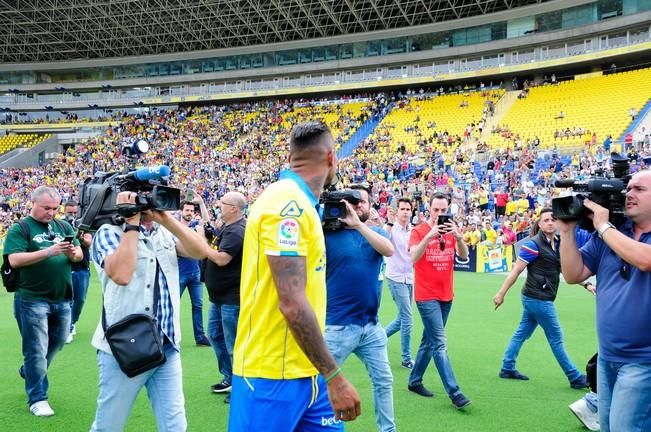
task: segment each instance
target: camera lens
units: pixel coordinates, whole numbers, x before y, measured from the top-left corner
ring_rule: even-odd
[[[341,213],[339,208],[337,207],[331,207],[329,211],[329,216],[335,218],[340,217]]]

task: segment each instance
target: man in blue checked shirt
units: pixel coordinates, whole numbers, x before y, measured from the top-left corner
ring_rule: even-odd
[[[90,431],[123,431],[134,402],[142,387],[146,387],[159,430],[185,431],[187,427],[184,404],[180,355],[180,300],[177,255],[203,260],[206,255],[206,243],[200,236],[166,212],[148,211],[127,218],[122,226],[104,224],[96,233],[91,248],[91,256],[102,284],[107,327],[131,314],[155,314],[167,361],[162,365],[131,378],[127,377],[120,369],[105,338],[101,318],[91,343],[98,349],[99,387],[96,416]],[[120,192],[116,199],[116,204],[134,204],[136,196],[134,192]],[[155,287],[159,288],[159,298],[157,310],[153,311]]]

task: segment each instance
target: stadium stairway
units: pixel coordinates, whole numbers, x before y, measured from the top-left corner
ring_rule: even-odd
[[[638,113],[635,118],[625,130],[621,135],[616,142],[623,144],[625,140],[625,138],[629,133],[635,136],[635,132],[637,132],[637,129],[645,124],[644,120],[650,114],[651,110],[651,97]]]
[[[342,159],[351,156],[358,145],[369,136],[372,134],[375,129],[390,110],[386,110],[386,112],[382,112],[370,117],[341,147],[338,151],[337,154],[338,159]]]
[[[480,137],[480,141],[486,141],[491,135],[492,128],[500,123],[515,102],[520,91],[517,90],[505,92],[495,105],[495,112],[492,117],[488,117]]]

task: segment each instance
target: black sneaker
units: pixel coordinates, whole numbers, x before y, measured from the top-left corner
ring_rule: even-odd
[[[458,393],[452,400],[452,404],[456,407],[454,408],[460,409],[464,408],[471,404],[471,400],[467,399],[462,393]]]
[[[225,380],[223,380],[219,383],[215,384],[211,386],[211,391],[214,393],[221,393],[230,392],[231,390],[231,383]]]
[[[571,388],[576,389],[582,389],[588,387],[588,384],[586,375],[582,375],[577,379],[575,380],[570,382],[570,384]]]
[[[499,373],[499,377],[502,378],[506,379],[525,380],[529,380],[529,377],[524,375],[520,373],[516,370],[507,370],[501,369]]]
[[[409,370],[413,369],[414,365],[415,364],[413,360],[408,360],[406,361],[402,361],[401,364],[402,367]]]
[[[433,397],[434,395],[433,393],[426,388],[425,388],[423,384],[417,384],[413,385],[408,385],[408,390],[424,397]]]
[[[205,336],[203,336],[203,337],[196,341],[196,345],[199,346],[211,346],[209,339]]]

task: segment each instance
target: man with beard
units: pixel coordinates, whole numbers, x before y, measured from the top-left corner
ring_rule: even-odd
[[[203,325],[203,284],[200,279],[200,265],[199,260],[178,255],[178,262],[180,291],[182,296],[186,288],[188,289],[192,306],[192,317],[194,338],[197,346],[210,346],[210,342],[204,332]],[[193,229],[199,224],[195,219],[195,205],[199,203],[201,210],[203,220],[209,220],[209,216],[202,199],[198,194],[193,194],[193,201],[187,201],[182,204],[181,223]]]
[[[248,270],[241,275],[240,312],[234,351],[231,407],[229,417],[229,431],[259,430],[274,431],[343,430],[343,421],[353,420],[361,414],[360,400],[356,390],[344,377],[327,347],[323,335],[326,310],[325,243],[318,211],[318,198],[326,184],[330,184],[336,175],[337,159],[334,140],[328,127],[319,122],[306,122],[293,127],[289,140],[289,170],[282,172],[278,181],[267,187],[252,206],[245,229],[242,268]]]
[[[366,186],[354,185],[350,189],[359,190],[362,198],[355,206],[346,201],[347,215],[339,220],[345,224],[345,229],[325,232],[326,248],[326,283],[327,289],[326,342],[339,367],[352,352],[363,362],[367,369],[372,382],[376,421],[380,432],[396,431],[393,406],[392,385],[393,379],[387,352],[387,336],[378,319],[380,300],[377,289],[378,279],[384,257],[390,257],[395,251],[386,231],[378,227],[370,227],[365,224],[370,214],[370,191]]]

